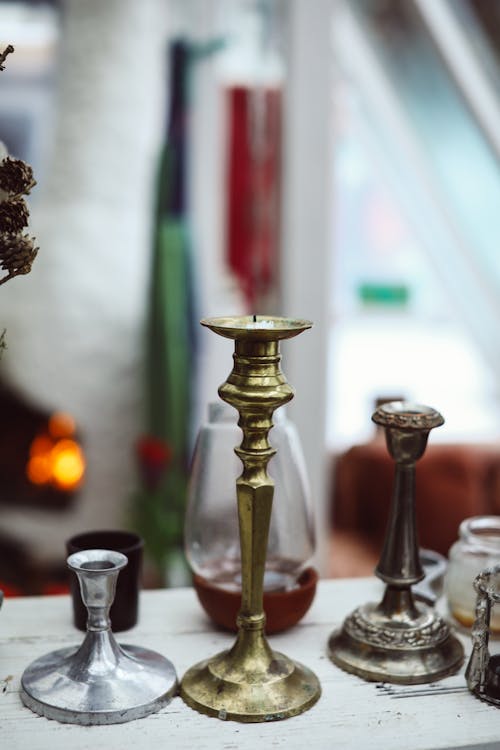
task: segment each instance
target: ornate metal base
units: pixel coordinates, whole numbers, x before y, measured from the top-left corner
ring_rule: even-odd
[[[234,650],[222,652],[210,659],[197,664],[186,673],[181,684],[181,696],[190,707],[202,713],[225,720],[231,720],[248,723],[253,722],[273,721],[288,718],[306,711],[318,700],[322,691],[317,677],[307,668],[278,652],[270,652],[272,659],[267,663],[267,668],[249,674],[234,666]],[[267,660],[263,660],[262,667]]]
[[[474,696],[481,700],[497,707],[500,707],[500,653],[493,656],[490,656],[485,668],[485,679],[484,684],[480,682],[474,687],[468,686]],[[468,672],[466,672],[466,677],[468,676]]]
[[[474,696],[480,700],[496,707],[500,707],[500,695],[496,696],[496,697],[487,693],[485,690],[475,689],[470,691]]]
[[[120,646],[113,642],[111,652],[101,653],[102,661],[98,665],[93,658],[85,659],[90,653],[85,640],[80,649],[68,648],[51,652],[34,661],[24,672],[21,682],[21,699],[26,706],[39,715],[65,723],[92,725],[120,723],[144,717],[163,708],[176,693],[177,683],[176,674],[171,662],[155,652],[134,646]],[[110,648],[102,634],[92,633],[92,652],[96,649],[95,638],[100,638],[106,652]]]
[[[464,652],[461,643],[451,632],[449,625],[431,609],[421,603],[417,605],[418,618],[412,619],[404,612],[400,618],[395,616],[389,617],[382,612],[380,605],[368,604],[357,609],[347,617],[341,629],[333,633],[329,640],[329,656],[336,665],[367,680],[405,684],[416,684],[436,681],[454,673],[460,668],[464,658]]]

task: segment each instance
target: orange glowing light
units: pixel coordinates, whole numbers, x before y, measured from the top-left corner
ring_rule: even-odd
[[[49,434],[40,434],[35,437],[30,447],[30,456],[26,468],[26,473],[29,480],[36,485],[51,485],[61,490],[70,491],[77,489],[81,483],[86,469],[83,452],[76,440],[69,438],[75,431],[75,424],[73,419],[70,415],[62,413],[56,413],[51,416],[48,425]]]
[[[72,416],[63,412],[55,412],[49,419],[48,427],[50,435],[54,438],[66,438],[72,436],[75,432],[75,422]]]
[[[43,434],[35,437],[31,444],[30,449],[30,456],[45,456],[50,453],[53,447],[54,443],[50,436],[45,434]]]
[[[52,467],[49,455],[33,455],[28,462],[26,470],[28,478],[31,482],[37,485],[43,485],[49,483],[52,477]]]
[[[56,486],[62,489],[75,489],[80,483],[83,477],[85,469],[85,461],[81,450],[78,444],[73,440],[59,440],[51,451],[52,467],[52,479]]]

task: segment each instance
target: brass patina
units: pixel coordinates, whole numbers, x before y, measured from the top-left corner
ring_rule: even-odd
[[[219,396],[237,409],[243,436],[242,443],[235,451],[243,463],[243,471],[236,483],[240,536],[242,575],[242,591],[241,608],[237,619],[238,635],[232,648],[194,666],[185,675],[181,684],[181,696],[190,707],[210,716],[243,722],[258,722],[284,719],[305,711],[317,701],[321,691],[318,679],[309,669],[272,650],[264,635],[263,582],[274,487],[273,481],[267,473],[267,464],[275,452],[268,441],[274,410],[293,398],[294,393],[280,369],[279,340],[292,337],[311,327],[310,321],[261,316],[201,320],[203,324],[218,334],[235,340],[234,367],[226,382],[219,389]]]
[[[385,429],[387,448],[396,465],[392,504],[383,550],[375,574],[387,585],[381,603],[369,603],[359,607],[345,619],[342,628],[331,635],[329,642],[329,653],[333,662],[343,669],[367,680],[407,684],[415,684],[435,681],[455,672],[461,667],[464,655],[463,648],[448,624],[431,606],[415,600],[411,587],[424,578],[418,547],[415,506],[415,464],[425,451],[430,430],[443,424],[444,420],[440,413],[430,407],[404,402],[393,402],[380,406],[373,415],[372,420]]]

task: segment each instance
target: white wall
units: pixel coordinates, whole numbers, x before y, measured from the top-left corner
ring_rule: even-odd
[[[292,0],[287,3],[289,22],[285,124],[284,185],[284,205],[282,277],[283,311],[289,316],[310,318],[315,326],[295,340],[283,344],[284,370],[290,383],[296,388],[296,396],[290,406],[290,417],[297,425],[303,445],[311,482],[312,495],[317,514],[318,562],[321,570],[326,569],[328,492],[326,440],[326,414],[328,381],[329,301],[331,278],[330,267],[332,255],[331,236],[333,161],[333,125],[332,121],[333,65],[331,42],[332,0],[316,0],[312,3]]]
[[[151,197],[164,108],[164,76],[165,3],[160,0],[64,0],[59,92],[59,122],[53,159],[45,181],[37,187],[37,200],[31,228],[41,247],[31,275],[5,284],[0,294],[0,322],[7,328],[8,350],[2,362],[2,372],[36,403],[49,409],[64,409],[74,415],[84,437],[88,463],[87,480],[73,511],[67,514],[19,513],[1,508],[0,525],[29,541],[35,538],[43,553],[51,557],[73,531],[94,527],[113,527],[123,522],[124,505],[130,496],[134,478],[133,443],[141,429],[141,371],[146,284],[149,265]]]

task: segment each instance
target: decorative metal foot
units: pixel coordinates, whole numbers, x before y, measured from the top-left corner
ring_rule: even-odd
[[[164,707],[175,694],[177,687],[176,673],[171,663],[158,653],[135,646],[119,646],[112,633],[109,612],[114,596],[117,577],[120,571],[127,563],[127,557],[121,553],[103,550],[90,550],[75,553],[68,558],[68,565],[78,576],[83,600],[88,612],[87,634],[81,646],[57,650],[35,660],[24,672],[21,682],[21,699],[26,706],[39,715],[65,723],[89,725],[121,723],[141,718]]]
[[[346,618],[341,629],[333,633],[329,640],[329,655],[333,662],[343,669],[367,680],[409,684],[431,682],[457,672],[463,661],[463,649],[459,640],[453,635],[449,625],[430,607],[414,600],[411,587],[425,577],[419,557],[415,513],[415,463],[424,454],[430,429],[443,425],[443,417],[432,408],[404,402],[393,402],[379,407],[372,417],[373,421],[385,428],[387,447],[396,464],[392,506],[383,550],[375,574],[386,583],[385,595],[379,604],[372,603],[361,606]]]
[[[319,699],[320,689],[318,680],[312,671],[281,653],[272,650],[262,634],[241,630],[232,649],[221,653],[192,667],[182,679],[181,696],[188,705],[198,711],[223,720],[231,720],[248,723],[278,720],[288,718],[303,712],[312,706]]]

